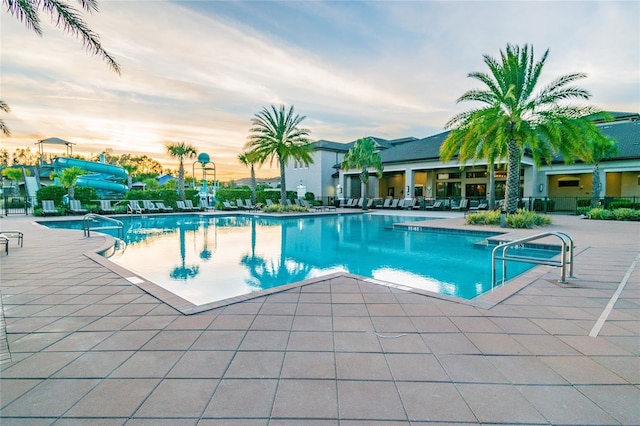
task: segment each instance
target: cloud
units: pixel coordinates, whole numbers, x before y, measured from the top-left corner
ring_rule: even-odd
[[[348,142],[366,134],[390,138],[409,136],[423,137],[439,132],[452,116],[470,106],[454,103],[458,96],[479,84],[465,76],[472,71],[484,71],[483,54],[497,56],[507,43],[533,43],[539,56],[548,47],[551,53],[544,74],[547,80],[569,72],[584,71],[590,75],[581,85],[593,93],[593,102],[605,109],[635,111],[639,106],[638,77],[640,54],[637,48],[639,3],[633,2],[219,2],[102,1],[100,13],[87,16],[87,22],[100,36],[104,47],[122,64],[121,77],[109,70],[104,61],[83,52],[81,42],[49,25],[43,38],[38,37],[9,15],[2,13],[2,97],[12,108],[12,113],[3,117],[15,135],[5,145],[29,146],[37,139],[55,136],[78,142],[78,152],[110,147],[117,152],[144,153],[176,167],[163,153],[165,140],[184,140],[221,161],[219,174],[223,180],[247,174],[234,159],[243,148],[253,115],[271,103],[295,105],[297,113],[308,116],[303,125],[311,129],[313,138]],[[275,176],[278,171],[264,168],[258,173]]]

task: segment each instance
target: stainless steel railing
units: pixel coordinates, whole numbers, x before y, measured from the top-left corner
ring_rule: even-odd
[[[511,261],[560,267],[561,271],[560,283],[566,283],[567,273],[567,265],[569,270],[569,277],[574,277],[573,273],[574,257],[574,244],[573,240],[568,234],[558,231],[550,231],[516,240],[503,243],[495,247],[492,251],[492,289],[496,284],[496,274],[497,260],[502,260],[502,284],[506,280],[507,270],[507,262]],[[560,255],[560,259],[545,259],[536,257],[511,254],[508,253],[508,249],[515,246],[519,246],[525,243],[544,238],[554,236],[560,239],[562,246]],[[499,255],[500,250],[503,252]]]
[[[112,229],[116,229],[118,232],[117,238],[124,239],[124,223],[116,219],[101,215],[92,213],[88,213],[83,218],[83,228],[85,237],[90,237],[90,231],[96,231]],[[99,224],[96,226],[91,224],[95,224]],[[106,222],[108,224],[103,224]]]

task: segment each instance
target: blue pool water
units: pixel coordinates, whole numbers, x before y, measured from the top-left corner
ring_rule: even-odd
[[[338,215],[292,218],[269,218],[253,216],[208,216],[194,214],[190,215],[165,215],[119,218],[125,223],[127,248],[109,259],[196,305],[200,305],[340,271],[468,299],[478,296],[491,288],[491,247],[478,246],[489,234],[426,232],[392,229],[392,224],[426,219],[418,217],[375,215]],[[42,222],[47,227],[81,229],[81,222],[77,221]],[[529,264],[513,263],[509,265],[509,278],[532,268]],[[548,251],[543,257],[551,257],[556,253]]]

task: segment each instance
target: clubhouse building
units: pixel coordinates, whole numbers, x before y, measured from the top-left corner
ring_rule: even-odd
[[[489,198],[490,185],[486,160],[480,160],[473,163],[461,164],[454,159],[449,162],[441,162],[439,155],[440,147],[450,132],[445,132],[421,139],[410,137],[388,140],[372,136],[385,167],[381,178],[371,173],[366,196],[375,199],[379,205],[386,198],[415,199],[418,205],[439,200],[443,201],[445,206],[450,202],[465,199],[475,202]],[[340,166],[344,156],[356,141],[342,143],[324,140],[314,142],[313,164],[307,165],[291,161],[286,168],[287,190],[311,192],[319,199],[327,203],[362,197],[363,190],[359,177],[359,170],[342,170]],[[597,124],[603,134],[617,141],[618,154],[599,163],[601,187],[599,192],[602,199],[625,198],[640,202],[640,113],[612,113],[615,120]],[[520,195],[523,200],[542,199],[546,198],[555,200],[555,210],[574,211],[579,199],[591,199],[593,165],[578,161],[567,165],[559,155],[550,163],[537,167],[531,156],[526,153],[522,157]],[[504,198],[506,179],[506,168],[496,167],[494,171],[495,200]]]

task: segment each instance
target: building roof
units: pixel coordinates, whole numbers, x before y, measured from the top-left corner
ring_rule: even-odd
[[[400,163],[429,160],[439,160],[440,147],[450,132],[446,131],[435,135],[420,139],[413,137],[407,137],[390,140],[374,137],[370,137],[380,149],[380,153],[383,163]],[[598,126],[604,135],[618,141],[618,155],[608,160],[640,159],[640,114],[625,112],[608,112],[614,120],[607,122],[597,120]],[[356,142],[342,143],[321,140],[313,143],[314,148],[340,152],[346,152]],[[562,155],[554,157],[553,162],[563,162]]]
[[[380,153],[383,163],[387,163],[406,162],[422,160],[438,159],[440,147],[450,132],[447,131],[442,133],[421,139],[417,139],[411,142],[402,143]]]

